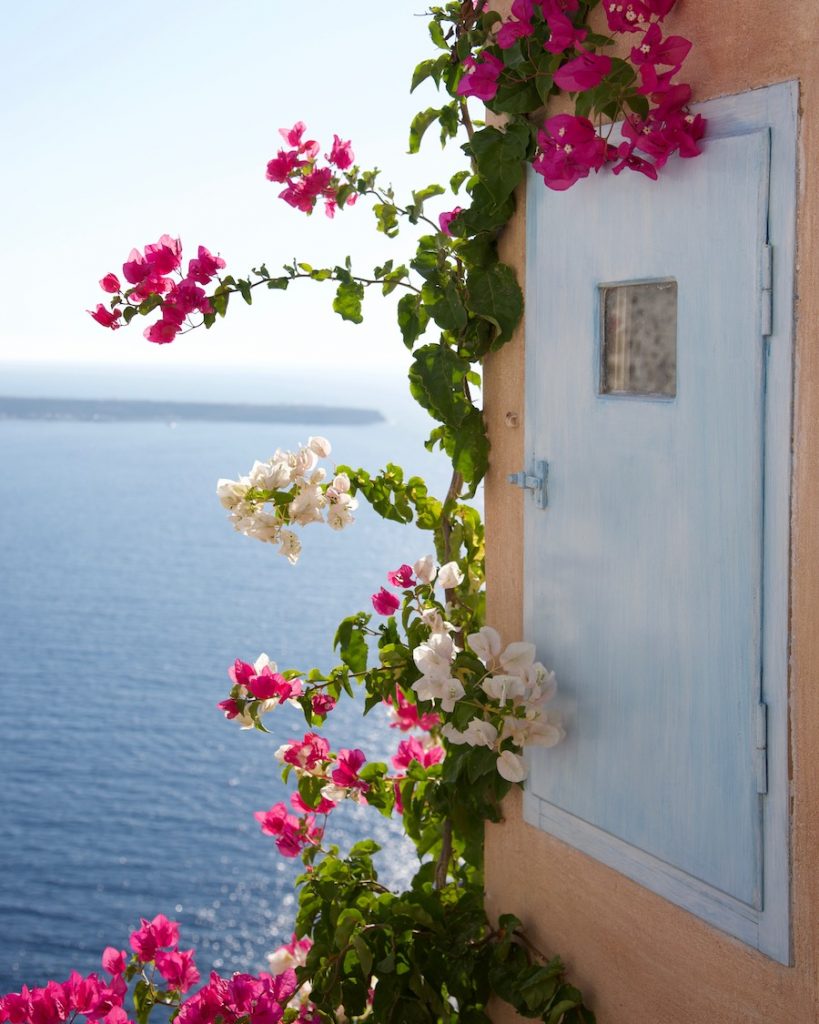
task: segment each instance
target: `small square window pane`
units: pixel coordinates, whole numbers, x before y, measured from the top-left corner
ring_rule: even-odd
[[[676,396],[677,284],[676,280],[660,280],[601,286],[601,393],[628,395],[649,395],[672,397]]]

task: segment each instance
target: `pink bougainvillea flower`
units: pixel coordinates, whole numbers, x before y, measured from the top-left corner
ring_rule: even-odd
[[[377,593],[372,595],[372,603],[375,610],[379,615],[390,616],[398,609],[400,602],[396,596],[390,593],[382,586]]]
[[[228,676],[234,684],[247,687],[250,679],[256,674],[255,667],[236,658],[233,666],[228,669]]]
[[[327,814],[337,806],[335,802],[325,797],[321,797],[318,804],[314,807],[308,806],[298,792],[293,792],[290,798],[291,805],[298,813],[305,814]]]
[[[388,572],[387,577],[388,582],[394,586],[404,589],[412,588],[416,582],[413,576],[413,571],[412,567],[406,564],[402,564],[397,570]]]
[[[182,247],[179,239],[175,239],[164,233],[157,242],[146,245],[144,251],[146,261],[155,275],[163,275],[171,273],[179,269],[181,262]]]
[[[289,151],[279,150],[278,155],[267,163],[266,178],[271,181],[280,183],[288,180],[296,170],[305,165],[305,161],[300,159],[298,151],[294,149]]]
[[[611,70],[612,64],[610,57],[589,52],[583,52],[577,57],[565,63],[554,73],[554,83],[561,89],[571,92],[583,91],[596,87]]]
[[[316,733],[308,732],[304,736],[302,741],[293,741],[283,756],[284,762],[305,770],[310,771],[329,759],[329,743],[325,738]]]
[[[277,849],[286,857],[296,857],[306,845],[317,842],[323,833],[314,824],[314,817],[311,813],[300,819],[288,813],[285,803],[275,805],[266,812],[256,812],[254,816],[260,823],[262,832],[275,837]]]
[[[109,293],[117,293],[122,289],[118,277],[112,273],[108,273],[98,282],[103,290]]]
[[[369,788],[369,784],[358,777],[359,772],[366,759],[364,753],[358,749],[339,749],[337,757],[337,765],[331,775],[332,780],[336,785],[346,788],[359,790],[365,793]]]
[[[157,952],[155,958],[156,968],[168,984],[170,988],[185,993],[200,980],[200,975],[194,963],[194,949],[184,951],[178,950],[167,952]]]
[[[95,310],[87,310],[90,316],[98,323],[107,328],[116,329],[122,325],[119,322],[122,315],[121,310],[117,309],[113,311],[109,310],[103,304],[98,304]]]
[[[310,214],[314,207],[318,196],[326,190],[332,181],[332,172],[330,167],[316,169],[300,179],[289,184],[287,188],[280,193],[279,197],[293,207],[303,212]]]
[[[639,0],[604,0],[603,5],[609,28],[615,32],[633,32],[646,30],[653,12],[648,4]]]
[[[300,145],[302,137],[306,129],[306,124],[299,120],[291,129],[279,128],[279,133],[284,140],[291,146],[296,147]]]
[[[300,680],[288,680],[280,674],[272,671],[268,665],[257,675],[251,676],[247,684],[247,688],[254,697],[263,700],[277,698],[282,701],[298,696],[302,691],[302,684]]]
[[[217,273],[226,266],[225,260],[219,256],[213,256],[205,246],[199,245],[197,257],[189,260],[187,277],[200,284],[208,284]]]
[[[393,766],[397,769],[406,769],[415,760],[425,768],[441,762],[445,754],[443,747],[435,745],[427,748],[414,736],[400,742],[396,754],[391,758]]]
[[[337,703],[336,699],[328,694],[314,694],[311,698],[311,708],[314,714],[324,716],[334,709]]]
[[[680,36],[669,36],[663,41],[659,25],[655,23],[650,26],[639,47],[632,48],[631,59],[640,72],[642,82],[640,92],[647,95],[668,91],[671,86],[671,80],[681,67],[692,45],[690,41]],[[656,70],[659,65],[671,69],[661,74]]]
[[[532,165],[534,170],[543,176],[547,187],[559,191],[566,190],[583,177],[587,177],[591,170],[598,170],[606,160],[607,150],[605,141],[596,134],[594,127],[588,119],[565,114],[561,114],[551,118],[545,123],[544,130],[538,133],[538,141],[541,152]]]
[[[127,965],[127,951],[121,951],[109,946],[103,952],[101,960],[103,969],[111,975],[118,976],[124,973]]]
[[[435,713],[420,713],[416,704],[410,702],[403,694],[400,689],[396,687],[395,699],[389,697],[384,701],[390,708],[395,720],[390,723],[390,728],[398,728],[402,731],[408,731],[414,728],[419,728],[427,732],[440,724],[441,720],[439,715]]]
[[[143,962],[148,962],[153,960],[158,949],[162,947],[175,947],[179,939],[179,923],[168,920],[164,915],[158,914],[150,921],[141,917],[141,927],[130,934],[130,946]]]
[[[236,700],[232,698],[229,698],[218,703],[217,707],[223,711],[226,719],[231,720],[237,717],[241,712],[240,708]]]
[[[180,331],[180,326],[171,320],[161,319],[147,328],[143,333],[145,338],[149,341],[156,344],[166,344],[172,342]]]
[[[350,140],[344,141],[337,135],[334,134],[330,155],[325,155],[329,162],[340,169],[345,170],[354,164],[354,153],[352,149]]]
[[[478,58],[468,57],[463,61],[463,66],[469,70],[461,79],[457,88],[457,94],[461,96],[472,96],[485,102],[492,100],[496,96],[498,85],[498,78],[504,67],[503,61],[484,50]]]
[[[200,287],[191,278],[185,278],[178,283],[173,284],[162,307],[164,318],[180,324],[193,312],[212,313],[212,308],[204,290]]]
[[[554,10],[546,13],[546,19],[550,32],[550,37],[544,45],[545,50],[556,54],[577,46],[584,41],[589,31],[585,28],[577,28],[562,10]]]
[[[518,39],[533,35],[534,29],[532,22],[527,20],[521,21],[510,19],[502,23],[502,24],[496,36],[496,43],[502,49],[508,49],[512,47]]]
[[[307,126],[303,122],[299,121],[290,129],[279,129],[279,133],[284,140],[292,147],[296,147],[299,153],[305,154],[310,158],[315,157],[319,151],[319,144],[313,140],[301,141]]]
[[[642,173],[652,180],[657,180],[658,174],[656,165],[650,161],[636,155],[633,150],[633,147],[626,143],[622,143],[617,152],[620,158],[619,162],[615,164],[612,169],[614,174],[618,174],[625,169],[633,170]]]
[[[134,285],[138,284],[151,273],[151,268],[140,251],[135,248],[132,249],[128,259],[123,265],[122,269],[124,277],[130,284]]]
[[[441,232],[451,238],[451,230],[450,226],[453,220],[462,212],[462,208],[458,206],[452,210],[443,212],[439,215],[438,221]]]

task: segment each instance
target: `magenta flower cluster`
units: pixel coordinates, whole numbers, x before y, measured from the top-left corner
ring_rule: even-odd
[[[630,50],[630,60],[640,77],[638,92],[654,103],[645,119],[626,114],[620,144],[612,145],[600,136],[589,118],[564,114],[548,119],[538,137],[539,152],[532,165],[548,187],[561,192],[608,163],[616,174],[627,168],[640,172],[653,179],[674,152],[685,158],[698,155],[705,128],[704,118],[689,112],[690,86],[673,82],[691,48],[691,42],[682,36],[663,36],[661,24],[676,0],[604,0],[603,6],[611,33],[642,33],[638,43]],[[576,27],[568,15],[579,9],[579,0],[513,0],[510,17],[501,23],[495,38],[495,46],[505,52],[519,40],[535,35],[535,19],[540,16],[550,31],[544,47],[549,52],[568,56],[554,74],[554,84],[566,93],[582,93],[597,88],[613,70],[612,58],[584,48],[588,30]],[[464,72],[457,93],[489,102],[496,97],[505,63],[488,49],[463,61]]]
[[[289,148],[281,148],[275,157],[267,163],[266,178],[272,182],[287,184],[279,197],[296,209],[310,215],[319,199],[323,200],[327,216],[332,218],[340,205],[353,205],[357,197],[355,193],[349,194],[343,204],[339,202],[339,189],[342,183],[337,172],[350,170],[354,163],[354,155],[350,141],[343,141],[338,135],[334,135],[330,152],[324,156],[328,163],[322,166],[317,162],[321,148],[316,140],[304,139],[306,125],[299,120],[291,129],[279,129],[280,134]]]
[[[388,616],[393,615],[400,605],[400,601],[397,597],[382,586],[377,593],[373,594],[371,598],[374,609],[379,615]],[[411,566],[404,564],[396,570],[387,573],[387,580],[393,586],[405,590],[415,586],[416,582],[413,576],[413,570]]]
[[[102,289],[115,297],[111,309],[99,303],[95,310],[89,312],[93,319],[106,328],[117,329],[126,308],[137,310],[143,302],[154,302],[160,311],[160,318],[144,330],[144,336],[151,342],[162,344],[172,342],[193,313],[205,314],[214,312],[202,285],[209,284],[226,263],[221,257],[212,255],[206,247],[199,245],[196,257],[189,259],[187,273],[182,273],[182,248],[180,240],[165,234],[155,243],[146,244],[143,251],[134,248],[122,267],[122,274],[127,284],[124,288],[116,274],[108,273],[99,282]]]

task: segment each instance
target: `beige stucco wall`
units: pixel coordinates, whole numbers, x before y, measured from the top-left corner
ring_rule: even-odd
[[[602,1024],[812,1024],[819,1021],[819,238],[819,0],[681,0],[665,22],[666,33],[686,35],[695,43],[684,69],[697,101],[791,79],[800,80],[800,118],[792,551],[790,696],[792,779],[792,909],[794,967],[781,966],[604,866],[522,822],[520,797],[507,800],[504,823],[487,828],[487,899],[490,913],[513,912],[523,920],[539,949],[561,955]],[[505,482],[523,463],[523,329],[514,342],[487,361],[485,405],[494,455],[486,484],[487,554],[489,620],[510,640],[522,636],[523,494]],[[504,256],[523,274],[525,245],[522,195],[520,210],[503,241]],[[499,1024],[519,1019],[500,1005],[492,1017]]]

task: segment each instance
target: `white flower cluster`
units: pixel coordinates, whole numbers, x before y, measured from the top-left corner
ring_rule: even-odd
[[[354,521],[353,514],[359,503],[350,494],[350,480],[345,473],[336,474],[330,483],[325,483],[328,473],[317,465],[319,458],[327,458],[333,449],[326,438],[315,436],[295,452],[277,450],[268,462],[256,461],[248,474],[236,480],[220,479],[217,483],[216,493],[223,507],[229,510],[229,518],[237,531],[261,541],[279,545],[279,552],[293,565],[298,559],[303,545],[290,525],[305,526],[314,522],[326,522],[333,529],[340,530]]]
[[[474,717],[463,732],[448,723],[443,726],[441,734],[452,743],[487,747],[498,752],[497,770],[501,776],[511,782],[523,782],[528,772],[521,754],[526,745],[554,746],[564,738],[565,732],[557,716],[546,711],[544,706],[556,693],[556,676],[535,659],[535,646],[529,643],[515,641],[502,650],[500,634],[492,627],[485,627],[467,637],[467,645],[488,670],[480,685],[493,704],[488,709],[492,722],[485,717]],[[452,675],[453,663],[458,651],[450,634],[452,627],[437,615],[425,614],[424,619],[432,630],[430,637],[413,651],[414,662],[423,675],[412,686],[420,700],[440,701],[441,710],[451,713],[465,693],[463,683]],[[508,739],[519,752],[509,749]]]

